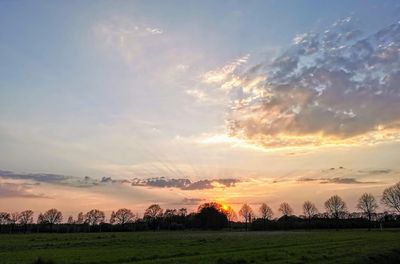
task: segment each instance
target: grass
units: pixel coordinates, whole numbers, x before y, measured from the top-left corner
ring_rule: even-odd
[[[268,263],[400,263],[400,230],[373,231],[369,232],[364,230],[340,230],[342,231],[280,232],[203,232],[197,231],[125,233],[106,233],[46,234],[30,234],[0,235],[0,263],[33,264],[55,264],[78,263],[103,264],[116,263],[204,263],[227,264]]]

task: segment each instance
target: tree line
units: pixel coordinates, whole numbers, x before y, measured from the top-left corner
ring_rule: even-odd
[[[70,216],[65,220],[61,211],[54,208],[38,215],[34,222],[34,213],[31,209],[20,212],[0,212],[0,233],[37,232],[91,232],[161,230],[206,229],[221,229],[225,228],[234,229],[257,230],[292,229],[301,228],[355,228],[390,227],[400,227],[400,182],[390,187],[385,189],[380,202],[391,211],[377,214],[379,205],[377,200],[371,193],[364,193],[359,199],[357,205],[358,211],[350,213],[344,200],[339,195],[334,195],[324,202],[325,211],[320,213],[315,204],[310,201],[304,201],[302,208],[303,214],[299,216],[294,215],[292,207],[286,201],[280,204],[278,210],[282,216],[274,219],[274,213],[271,207],[265,203],[260,204],[257,216],[254,209],[249,204],[243,204],[237,214],[231,206],[221,204],[215,202],[205,203],[199,206],[197,212],[188,213],[186,208],[164,210],[157,204],[153,204],[146,209],[142,218],[129,209],[123,208],[112,212],[107,222],[105,212],[97,209],[93,209],[85,213],[81,212],[76,217]]]

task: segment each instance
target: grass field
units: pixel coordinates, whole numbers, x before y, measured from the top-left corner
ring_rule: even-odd
[[[348,231],[342,231],[280,232],[195,232],[191,231],[181,232],[108,233],[44,234],[30,234],[0,235],[0,263],[36,263],[39,256],[47,263],[89,263],[93,264],[108,263],[215,263],[219,264],[228,263],[400,263],[400,230],[374,231],[369,232],[364,230]]]

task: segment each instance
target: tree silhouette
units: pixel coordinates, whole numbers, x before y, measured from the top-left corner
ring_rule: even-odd
[[[363,212],[367,217],[369,222],[368,230],[370,230],[371,220],[372,220],[372,216],[376,211],[376,210],[378,207],[378,205],[375,198],[372,194],[366,193],[364,193],[359,199],[358,201],[357,208]]]
[[[271,208],[265,203],[262,203],[259,209],[260,214],[262,219],[263,219],[264,229],[266,229],[266,221],[271,219],[273,216],[273,212]]]
[[[400,213],[400,182],[398,182],[398,183],[392,186],[385,189],[383,193],[382,199],[382,203],[384,204],[391,209],[395,210],[398,213]]]
[[[113,212],[110,219],[110,223],[114,223],[122,225],[129,223],[131,223],[135,220],[136,216],[131,210],[124,208],[117,210],[115,213]]]
[[[154,205],[150,205],[145,211],[144,216],[144,220],[155,230],[159,228],[159,221],[163,214],[163,209],[157,204],[152,204]]]
[[[315,205],[315,204],[309,201],[305,201],[303,205],[303,211],[304,215],[308,220],[309,224],[310,223],[312,218],[316,215],[318,214],[318,210]]]
[[[239,211],[239,215],[242,216],[245,221],[245,229],[247,232],[248,228],[248,222],[249,224],[254,216],[254,214],[252,208],[247,204],[243,204],[243,205]]]
[[[342,199],[342,198],[337,195],[333,195],[335,196],[331,196],[325,203],[325,207],[328,214],[335,219],[336,223],[336,228],[338,228],[339,220],[347,211],[347,207],[345,203]]]
[[[292,215],[293,214],[293,210],[290,205],[286,202],[284,202],[280,204],[278,211],[281,212],[284,217],[287,217]]]
[[[79,212],[81,213],[78,213],[77,219],[75,223],[78,224],[83,224],[85,221],[85,217],[83,213],[84,212]]]
[[[178,215],[182,217],[186,217],[187,213],[187,209],[185,208],[180,208],[178,211]]]
[[[13,232],[16,224],[19,220],[19,213],[17,212],[13,212],[11,213],[10,214],[10,221],[9,219],[11,226],[11,232]]]
[[[73,216],[69,216],[67,220],[67,224],[71,224],[70,225],[75,223],[74,218],[73,220]]]
[[[232,207],[228,205],[224,210],[225,215],[226,215],[228,220],[229,228],[231,228],[231,224],[237,217],[236,213]]]
[[[51,231],[52,233],[54,224],[57,224],[62,222],[63,217],[61,212],[54,208],[52,209],[50,209],[43,214],[40,214],[38,217],[38,223],[41,224],[48,224],[50,227],[50,233]]]
[[[5,225],[9,224],[10,222],[10,214],[6,212],[0,212],[0,231],[1,233],[2,226]]]
[[[200,220],[200,224],[202,228],[207,229],[220,229],[226,227],[228,223],[228,218],[224,211],[220,203],[210,202],[212,203],[205,203],[199,206],[198,211],[197,218]]]
[[[23,225],[24,225],[24,230],[26,233],[28,224],[34,223],[33,222],[33,216],[34,212],[31,210],[26,210],[19,213],[18,218],[18,222]]]
[[[6,212],[0,212],[0,225],[5,225],[9,223],[10,221],[10,214]]]
[[[95,225],[97,225],[105,221],[105,216],[104,212],[97,209],[93,209],[91,210],[85,214],[84,218],[86,223],[92,226]]]

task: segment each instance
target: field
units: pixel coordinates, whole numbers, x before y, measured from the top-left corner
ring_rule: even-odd
[[[120,263],[214,263],[218,264],[229,263],[400,263],[400,230],[372,231],[359,230],[353,231],[347,230],[333,231],[253,232],[204,232],[198,231],[122,233],[30,234],[0,235],[0,263],[14,263],[19,264],[28,263],[89,263],[93,264]],[[38,261],[39,256],[43,262]]]

